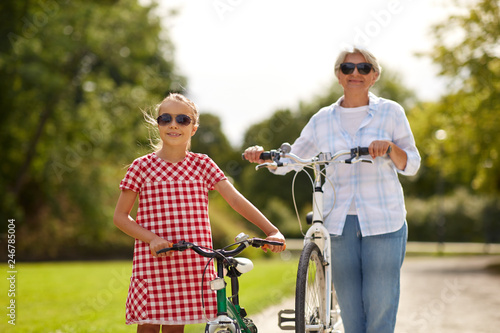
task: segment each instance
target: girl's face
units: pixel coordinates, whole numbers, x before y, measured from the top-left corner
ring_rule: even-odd
[[[164,146],[185,146],[186,150],[188,149],[191,138],[196,132],[198,127],[196,124],[196,117],[194,111],[187,105],[181,102],[173,100],[169,100],[162,102],[159,109],[158,116],[168,113],[171,117],[171,121],[167,123],[162,122],[158,126],[159,134]],[[190,124],[183,123],[179,124],[175,118],[180,115],[187,115],[191,120]]]
[[[338,79],[345,91],[349,91],[362,90],[368,92],[369,88],[376,82],[378,75],[379,74],[372,69],[367,75],[360,74],[357,68],[355,68],[352,74],[343,74],[341,70],[339,73]],[[363,63],[367,62],[365,58],[362,54],[358,53],[348,54],[342,63],[352,63],[356,64]]]

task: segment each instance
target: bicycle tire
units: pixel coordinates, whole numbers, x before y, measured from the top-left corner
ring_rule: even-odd
[[[242,331],[239,326],[237,322],[234,322],[235,326],[235,331],[233,332],[232,331],[230,328],[221,328],[216,325],[212,325],[209,323],[206,324],[204,333],[205,332],[206,333],[241,333]]]
[[[219,329],[215,328],[215,330],[211,332],[218,333],[234,333],[229,329]],[[205,331],[205,333],[209,333],[210,331],[210,330],[209,326],[206,326]],[[237,327],[236,333],[240,333],[242,331],[238,328]]]
[[[306,332],[306,327],[313,325],[321,327],[326,327],[325,309],[326,307],[326,284],[324,268],[324,262],[322,254],[316,243],[310,242],[305,245],[299,260],[296,285],[295,310],[295,333],[302,333]],[[321,332],[322,330],[315,331],[309,329],[307,332]]]

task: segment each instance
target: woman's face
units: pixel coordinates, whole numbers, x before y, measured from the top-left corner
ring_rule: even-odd
[[[363,75],[359,73],[357,68],[355,68],[352,74],[343,74],[341,70],[339,70],[338,78],[339,82],[343,87],[345,92],[350,92],[363,91],[367,93],[370,87],[375,83],[377,79],[379,74],[372,69],[367,75]],[[362,54],[358,53],[348,54],[343,62],[346,63],[352,63],[356,64],[361,63],[365,63],[367,62],[365,58]]]

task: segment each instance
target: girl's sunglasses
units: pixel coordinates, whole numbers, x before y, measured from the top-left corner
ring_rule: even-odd
[[[348,62],[349,63],[342,63],[340,66],[342,73],[346,75],[351,74],[353,73],[355,68],[357,68],[359,73],[363,75],[366,75],[370,73],[373,67],[373,65],[369,63],[360,63],[356,64]]]
[[[157,118],[157,121],[158,125],[163,126],[170,124],[173,120],[172,114],[164,113]],[[192,121],[192,119],[188,116],[183,114],[179,114],[175,116],[175,120],[177,124],[185,126],[188,126]]]

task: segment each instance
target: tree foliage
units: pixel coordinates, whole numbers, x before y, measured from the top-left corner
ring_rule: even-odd
[[[162,33],[159,19],[152,15],[153,6],[140,6],[135,0],[54,2],[3,1],[1,13],[10,13],[8,20],[2,22],[2,52],[0,56],[1,83],[0,96],[2,119],[0,131],[0,140],[4,155],[9,162],[1,165],[1,186],[6,189],[0,199],[3,219],[16,217],[25,244],[35,239],[48,246],[59,239],[66,240],[69,249],[108,238],[112,222],[112,210],[103,203],[115,206],[109,201],[117,187],[124,166],[132,160],[146,143],[146,134],[140,109],[160,100],[167,92],[180,89],[185,80],[175,72],[172,58],[173,44]],[[114,179],[114,188],[110,187],[110,178]]]
[[[118,193],[118,184],[133,159],[150,151],[147,129],[141,110],[154,106],[170,91],[183,91],[187,80],[175,71],[174,47],[154,10],[154,5],[142,6],[137,0],[7,1],[0,2],[0,142],[5,163],[0,164],[0,213],[2,220],[16,219],[19,258],[64,258],[115,254],[127,247],[131,251],[131,240],[112,225],[112,216]],[[424,240],[437,199],[426,200],[443,189],[451,192],[462,186],[470,190],[455,197],[465,202],[471,192],[482,194],[470,207],[479,205],[485,209],[466,211],[464,224],[478,214],[492,225],[489,230],[498,230],[499,211],[500,167],[499,163],[500,125],[500,14],[498,1],[478,0],[467,11],[453,16],[433,28],[434,48],[429,55],[441,69],[441,75],[450,78],[449,91],[437,102],[419,102],[411,91],[404,87],[398,73],[384,69],[380,81],[371,89],[376,95],[398,101],[406,109],[422,158],[422,166],[417,177],[403,177],[405,192],[418,205],[427,205],[427,209],[409,209],[419,222],[419,236]],[[265,171],[255,172],[254,166],[241,159],[242,149],[257,144],[269,149],[277,148],[284,142],[293,142],[312,115],[322,107],[332,104],[342,95],[342,89],[333,77],[331,85],[292,108],[278,110],[267,119],[253,125],[245,134],[242,147],[233,148],[222,131],[219,118],[209,113],[201,113],[201,125],[192,142],[192,151],[209,154],[244,194],[290,237],[299,235],[291,202],[292,174],[280,178]],[[242,219],[233,214],[216,195],[212,210],[215,233],[233,232],[241,227],[229,228],[228,224]],[[311,207],[310,183],[305,173],[297,178],[295,190],[301,216]],[[446,212],[456,220],[458,215],[454,210],[463,204],[447,204]],[[480,239],[481,223],[475,223],[474,240]],[[462,229],[457,227],[454,233],[461,240]]]
[[[500,133],[498,129],[500,125],[500,59],[500,3],[495,0],[481,0],[471,6],[465,14],[454,15],[444,22],[433,27],[433,36],[435,40],[435,47],[429,55],[441,68],[441,75],[450,78],[450,92],[442,98],[439,103],[421,108],[413,115],[417,118],[427,118],[434,124],[434,128],[427,127],[421,130],[425,133],[420,142],[426,147],[430,147],[428,162],[428,167],[441,167],[449,184],[465,186],[481,193],[498,194],[500,190],[500,161],[499,157]],[[441,129],[447,132],[446,140],[438,141],[432,132]],[[436,151],[442,151],[442,158],[437,159]]]

